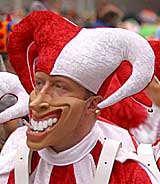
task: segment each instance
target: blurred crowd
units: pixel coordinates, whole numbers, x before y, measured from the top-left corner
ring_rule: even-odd
[[[28,7],[22,7],[21,9],[14,11],[16,10],[9,12],[3,12],[3,10],[0,10],[0,19],[1,21],[6,19],[6,17],[10,16],[14,22],[15,23],[22,19],[25,16],[31,12],[39,10],[48,10],[56,12],[62,15],[78,25],[84,27],[118,27],[125,28],[138,33],[144,37],[147,38],[160,38],[160,18],[158,14],[158,13],[151,9],[143,9],[141,10],[137,13],[129,12],[125,12],[121,9],[117,5],[113,3],[109,3],[106,1],[98,1],[101,3],[97,3],[97,5],[94,12],[85,12],[85,11],[80,14],[74,9],[65,9],[61,0],[32,0]]]

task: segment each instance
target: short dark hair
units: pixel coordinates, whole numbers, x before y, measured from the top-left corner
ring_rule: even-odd
[[[86,91],[85,100],[89,98],[90,96],[94,96],[96,95],[92,92],[86,89]]]

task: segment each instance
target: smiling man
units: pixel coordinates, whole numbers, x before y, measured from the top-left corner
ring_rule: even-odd
[[[17,155],[21,155],[16,159],[13,159],[8,170],[1,172],[1,181],[13,183],[14,179],[16,183],[56,184],[60,183],[67,184],[101,184],[105,183],[116,184],[132,183],[137,184],[144,183],[149,184],[156,181],[149,172],[146,172],[146,166],[135,160],[136,156],[133,152],[136,151],[135,146],[131,137],[126,130],[97,119],[99,110],[115,103],[124,98],[140,91],[151,81],[154,70],[154,54],[148,42],[137,34],[122,29],[114,28],[105,28],[89,29],[81,28],[75,25],[58,15],[48,11],[39,11],[31,14],[24,18],[20,23],[16,25],[8,40],[8,49],[10,61],[21,80],[25,88],[30,94],[30,100],[29,104],[30,112],[30,122],[27,129],[25,126],[13,133],[4,150],[14,141],[18,139],[17,147],[18,149]],[[133,67],[133,73],[123,86],[112,95],[105,99],[105,94],[107,89],[107,85],[113,73],[124,59],[128,59],[131,63]],[[28,146],[32,150],[29,154]],[[122,148],[120,148],[120,142],[122,142]],[[26,139],[28,148],[25,142]]]
[[[53,77],[46,74],[42,72],[37,72],[35,75],[35,90],[31,94],[30,102],[31,116],[31,126],[32,128],[27,131],[28,143],[29,147],[38,150],[46,147],[51,147],[57,152],[63,151],[73,146],[77,143],[90,132],[93,125],[93,123],[91,127],[90,122],[86,122],[86,116],[90,117],[94,110],[95,113],[97,102],[101,100],[101,97],[94,96],[87,90],[72,80],[66,77],[58,76]],[[88,107],[93,99],[95,101],[90,109],[90,112],[85,112],[86,106],[88,103]]]

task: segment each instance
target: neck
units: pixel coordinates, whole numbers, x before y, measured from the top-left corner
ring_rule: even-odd
[[[94,121],[89,123],[89,122],[87,123],[86,121],[84,124],[84,121],[82,127],[81,125],[75,129],[74,133],[72,133],[66,137],[65,138],[65,144],[62,144],[60,143],[53,147],[51,147],[54,151],[58,153],[66,150],[71,148],[77,144],[89,134],[94,125],[96,121],[95,119]]]

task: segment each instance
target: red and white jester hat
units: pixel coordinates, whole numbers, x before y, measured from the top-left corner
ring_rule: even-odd
[[[51,75],[57,75],[69,77],[80,84],[87,89],[96,94],[102,94],[103,84],[118,67],[124,59],[130,61],[133,67],[133,71],[131,75],[121,88],[120,88],[114,93],[99,104],[98,105],[99,108],[103,108],[111,105],[130,95],[137,93],[146,87],[147,84],[151,81],[154,70],[154,54],[148,42],[143,38],[137,34],[120,28],[100,28],[92,29],[82,28],[72,23],[65,18],[50,11],[39,11],[31,13],[16,25],[8,40],[8,51],[10,60],[14,68],[26,89],[30,92],[34,87],[33,73],[36,71],[43,71]]]
[[[160,81],[160,40],[155,40],[157,39],[153,40],[149,40],[149,42],[154,52],[155,56],[155,71],[154,75],[156,76],[159,81]]]
[[[26,116],[29,112],[28,106],[29,100],[29,96],[25,89],[23,87],[17,75],[7,72],[0,72],[0,103],[3,98],[7,94],[15,96],[17,98],[17,102],[13,105],[5,109],[1,112],[0,113],[0,123],[4,123],[10,120]]]

